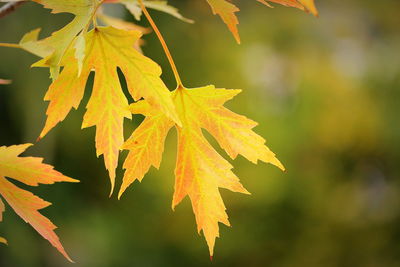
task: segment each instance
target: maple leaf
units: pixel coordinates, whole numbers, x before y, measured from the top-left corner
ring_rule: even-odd
[[[147,34],[151,32],[151,29],[129,22],[125,21],[121,19],[110,16],[102,13],[97,13],[97,18],[107,26],[111,26],[118,29],[127,30],[134,30],[139,31],[143,34]],[[141,39],[137,40],[140,41],[140,40]]]
[[[123,146],[129,153],[122,168],[126,169],[119,195],[119,198],[127,187],[136,180],[142,180],[151,166],[158,168],[161,161],[165,139],[170,129],[175,125],[178,132],[178,152],[175,173],[175,190],[172,203],[173,209],[186,195],[190,198],[195,215],[199,233],[202,231],[209,247],[209,252],[212,257],[215,240],[219,235],[219,222],[230,226],[223,201],[219,192],[219,188],[225,188],[235,192],[249,194],[232,171],[233,166],[219,154],[215,150],[203,136],[202,129],[207,130],[233,160],[240,154],[255,164],[260,160],[274,165],[284,170],[283,166],[271,151],[264,145],[265,140],[251,130],[258,124],[243,116],[237,114],[224,107],[223,104],[238,94],[241,90],[216,89],[213,85],[204,87],[193,89],[179,88],[171,94],[182,122],[182,126],[177,125],[160,112],[153,109],[145,100],[132,104],[130,109],[132,113],[146,115],[145,119]]]
[[[206,0],[211,7],[214,15],[219,15],[223,21],[228,27],[231,32],[239,45],[240,43],[240,37],[237,26],[240,23],[235,13],[241,11],[238,7],[226,0]],[[310,12],[316,16],[319,14],[316,8],[313,0],[256,0],[259,2],[269,7],[273,7],[267,2],[272,2],[280,4],[286,6],[293,7]]]
[[[65,257],[70,261],[72,261],[64,249],[58,237],[54,231],[56,227],[51,221],[39,213],[39,210],[49,206],[51,203],[45,201],[29,192],[18,187],[9,181],[6,177],[8,177],[30,186],[37,186],[40,184],[52,184],[55,182],[79,182],[76,180],[65,176],[54,170],[52,166],[42,163],[42,158],[28,157],[18,157],[32,144],[25,144],[21,145],[16,145],[8,147],[4,146],[0,147],[0,195],[14,210],[22,219],[28,223],[41,235],[46,239]],[[4,204],[0,198],[0,221],[2,221],[2,214],[4,211]],[[5,238],[0,238],[0,242],[6,242]]]
[[[238,7],[237,7],[233,4],[225,0],[207,0],[207,1],[211,7],[214,15],[219,15],[225,24],[226,24],[238,43],[240,43],[240,38],[237,26],[239,23],[238,19],[235,14],[236,12],[240,11]]]
[[[115,170],[118,164],[119,151],[124,141],[123,132],[123,118],[132,118],[128,108],[128,101],[122,91],[116,68],[120,68],[125,77],[128,86],[128,90],[134,100],[146,99],[153,108],[161,111],[174,121],[180,124],[170,93],[160,77],[161,69],[157,64],[134,49],[133,45],[143,34],[139,31],[126,31],[109,27],[98,27],[85,34],[85,57],[80,75],[78,75],[79,69],[78,64],[74,57],[74,52],[72,48],[67,52],[61,64],[64,68],[57,79],[50,86],[44,100],[51,101],[46,112],[47,118],[44,128],[40,134],[40,138],[44,137],[54,126],[64,119],[72,108],[77,108],[83,96],[86,82],[89,74],[93,69],[95,76],[92,94],[87,106],[87,110],[84,116],[82,128],[96,126],[96,144],[97,156],[103,155],[106,168],[109,172],[112,193],[115,180]]]
[[[143,0],[143,4],[148,8],[166,13],[185,22],[189,23],[193,23],[194,21],[190,19],[186,18],[180,14],[178,9],[170,5],[169,5],[167,1],[151,0]],[[140,20],[142,15],[142,11],[138,0],[106,0],[105,3],[120,3],[124,4],[129,11],[134,17],[135,19],[139,21]]]

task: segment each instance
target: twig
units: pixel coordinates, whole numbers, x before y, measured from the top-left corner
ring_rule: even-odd
[[[0,18],[1,18],[11,13],[16,10],[16,8],[20,6],[21,5],[27,1],[18,1],[16,2],[10,2],[0,7]]]

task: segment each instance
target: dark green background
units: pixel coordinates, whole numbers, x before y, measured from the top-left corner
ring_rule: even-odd
[[[186,87],[195,87],[210,84],[227,88],[242,88],[244,92],[228,104],[230,108],[259,122],[256,131],[267,139],[267,143],[285,165],[288,171],[283,173],[273,166],[261,163],[256,166],[240,157],[234,161],[235,171],[252,195],[248,196],[221,190],[230,216],[231,228],[221,226],[221,238],[217,240],[214,259],[211,263],[204,238],[197,234],[194,217],[187,198],[174,212],[170,208],[174,179],[173,172],[176,153],[175,131],[169,135],[161,170],[152,169],[142,182],[132,185],[119,202],[115,196],[109,199],[109,181],[101,158],[96,159],[94,145],[94,128],[79,130],[91,88],[90,81],[82,105],[24,155],[40,156],[65,174],[81,180],[80,184],[59,184],[28,189],[54,204],[42,212],[60,228],[56,231],[70,255],[77,262],[74,266],[177,266],[374,267],[400,266],[400,130],[399,126],[400,86],[400,1],[393,0],[316,1],[320,11],[318,19],[294,9],[279,7],[269,9],[254,1],[236,1],[242,10],[239,14],[242,45],[237,45],[223,23],[211,13],[205,1],[196,0],[170,1],[196,23],[190,25],[158,12],[152,12],[171,49]],[[0,47],[0,78],[13,79],[13,84],[0,87],[0,145],[10,145],[35,141],[44,123],[46,104],[42,99],[50,83],[47,70],[28,67],[38,59],[23,51]],[[0,245],[0,267],[49,266],[71,266],[65,259],[7,206],[4,220],[0,225],[0,235],[8,238],[9,246]],[[68,14],[53,15],[39,5],[31,3],[22,6],[14,13],[0,20],[0,42],[18,42],[24,33],[38,27],[43,27],[42,38],[63,26],[73,17]],[[154,35],[148,35],[143,49],[147,55],[163,66],[163,79],[172,90],[175,85],[167,61]],[[126,120],[126,138],[142,118],[137,116],[131,122]],[[120,10],[111,10],[131,21],[131,16]],[[118,185],[123,174],[119,168]]]

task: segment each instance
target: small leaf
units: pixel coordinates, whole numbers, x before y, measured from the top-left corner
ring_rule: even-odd
[[[219,15],[225,24],[226,24],[238,43],[240,43],[240,38],[237,26],[239,23],[238,19],[235,14],[235,13],[239,11],[239,8],[238,8],[233,4],[225,0],[207,0],[207,1],[211,7],[214,15]]]

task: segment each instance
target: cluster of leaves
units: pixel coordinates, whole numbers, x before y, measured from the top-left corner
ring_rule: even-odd
[[[161,162],[165,139],[169,131],[175,126],[178,133],[178,151],[175,173],[175,191],[172,202],[173,209],[186,196],[190,197],[199,232],[203,231],[212,257],[215,240],[219,235],[219,222],[229,225],[228,216],[218,188],[225,188],[235,192],[248,193],[232,170],[233,166],[210,145],[202,133],[202,129],[208,131],[233,160],[240,154],[255,164],[260,160],[272,164],[284,170],[283,166],[265,144],[265,140],[252,130],[257,123],[224,107],[224,103],[238,94],[240,90],[217,89],[212,85],[191,89],[184,87],[165,43],[146,8],[160,10],[187,22],[193,22],[181,16],[176,8],[170,6],[164,1],[138,0],[32,0],[57,13],[68,12],[76,17],[68,24],[45,39],[39,39],[40,28],[27,33],[17,46],[40,57],[33,66],[49,68],[52,81],[44,100],[49,101],[46,123],[40,135],[41,139],[60,122],[64,120],[72,108],[78,108],[83,96],[88,77],[91,72],[95,73],[93,88],[81,128],[96,126],[95,140],[97,156],[103,155],[105,166],[109,173],[112,194],[114,187],[120,149],[130,151],[123,165],[125,172],[118,197],[136,180],[141,181],[152,165],[157,169]],[[16,187],[2,176],[12,177],[29,185],[59,181],[75,181],[54,171],[47,165],[43,165],[36,159],[26,158],[22,166],[18,156],[27,146],[0,147],[0,193],[22,218],[28,222],[68,258],[53,231],[55,227],[36,211],[49,204]],[[162,71],[158,64],[142,54],[140,49],[141,37],[148,30],[135,24],[106,15],[101,6],[105,3],[118,3],[124,5],[138,21],[144,13],[160,40],[173,68],[178,87],[171,93],[160,77]],[[218,14],[227,25],[237,41],[240,42],[237,26],[238,20],[235,14],[239,9],[233,4],[225,0],[207,0],[214,14]],[[276,3],[317,14],[313,0],[269,0]],[[124,118],[131,119],[133,114],[142,114],[146,118],[125,142],[123,131]],[[129,93],[135,102],[129,103],[127,97],[122,91],[117,71],[118,67],[122,71],[127,83]],[[265,5],[270,6],[266,0],[257,0]],[[0,201],[0,214],[5,208]]]

